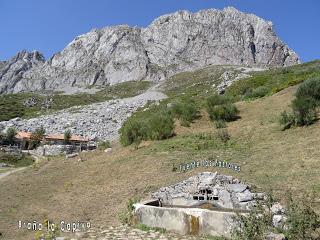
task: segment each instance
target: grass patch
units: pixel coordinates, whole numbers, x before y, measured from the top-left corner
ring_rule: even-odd
[[[252,99],[274,94],[286,88],[300,83],[307,79],[311,78],[320,77],[320,60],[315,61],[288,67],[269,70],[261,72],[257,72],[253,74],[253,76],[234,83],[226,90],[226,94],[234,97],[237,99]]]
[[[234,67],[226,66],[210,66],[202,69],[190,72],[185,72],[177,74],[173,76],[166,80],[162,86],[165,93],[170,97],[174,97],[184,95],[191,96],[195,96],[199,98],[203,98],[210,94],[214,94],[216,90],[215,86],[221,82],[221,76],[225,71],[229,70],[235,72]]]
[[[13,154],[5,153],[0,151],[0,162],[6,163],[15,167],[21,167],[28,166],[34,163],[34,159],[30,156],[23,153],[21,154]]]

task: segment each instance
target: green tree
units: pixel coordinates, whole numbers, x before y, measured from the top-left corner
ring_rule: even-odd
[[[42,125],[40,128],[35,129],[35,130],[31,135],[31,145],[30,147],[31,149],[36,148],[39,146],[45,135],[45,130]]]
[[[14,140],[17,133],[16,129],[11,127],[7,129],[5,136],[5,141],[6,143],[11,145],[14,144]]]
[[[69,129],[65,131],[64,134],[64,144],[69,144],[70,142],[70,140],[72,136],[71,130]]]

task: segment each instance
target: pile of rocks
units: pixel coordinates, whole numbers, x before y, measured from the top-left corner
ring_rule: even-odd
[[[186,206],[192,206],[197,205],[202,202],[210,202],[217,207],[233,209],[239,209],[248,210],[255,205],[255,199],[260,199],[264,197],[264,193],[251,193],[249,185],[242,183],[237,179],[230,176],[209,172],[203,172],[191,177],[190,178],[171,186],[160,188],[160,190],[152,194],[152,197],[159,199],[166,205],[176,205],[176,203],[182,203]]]
[[[37,105],[38,103],[37,99],[34,97],[32,97],[27,99],[23,102],[23,106],[28,107],[33,107]]]
[[[52,114],[26,120],[18,118],[13,119],[4,122],[0,122],[0,125],[7,127],[14,127],[19,130],[31,132],[42,125],[46,131],[46,134],[56,134],[58,133],[63,134],[66,129],[71,129],[72,134],[79,135],[91,138],[97,138],[101,140],[112,140],[118,137],[118,131],[122,125],[122,124],[130,115],[140,107],[143,107],[148,101],[159,100],[166,98],[164,94],[154,91],[148,91],[135,97],[113,100],[84,106],[74,107],[62,110]]]

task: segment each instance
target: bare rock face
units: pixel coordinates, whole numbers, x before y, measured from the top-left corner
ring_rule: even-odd
[[[22,79],[25,72],[34,67],[41,66],[45,61],[43,55],[38,52],[39,51],[34,51],[30,53],[26,51],[22,51],[18,53],[18,54],[7,61],[0,61],[0,94],[5,93],[15,88],[17,83]]]
[[[160,81],[176,73],[188,70],[192,70],[210,65],[228,64],[233,65],[260,66],[266,67],[271,66],[286,66],[299,63],[299,57],[278,38],[273,30],[271,22],[262,19],[252,14],[246,14],[230,7],[222,10],[210,9],[193,13],[186,11],[180,11],[162,16],[155,20],[146,28],[131,27],[124,25],[108,27],[98,30],[96,29],[77,37],[62,51],[56,54],[43,64],[34,64],[30,70],[26,69],[19,77],[9,81],[5,80],[0,76],[0,81],[2,88],[2,92],[13,92],[43,90],[63,90],[74,87],[100,86],[134,80],[144,79],[154,81]],[[4,69],[1,62],[0,69]]]

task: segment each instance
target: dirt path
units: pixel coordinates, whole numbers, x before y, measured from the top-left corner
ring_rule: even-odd
[[[15,172],[17,172],[25,169],[28,167],[22,167],[14,169],[13,169],[3,173],[0,173],[0,180],[9,175]]]

